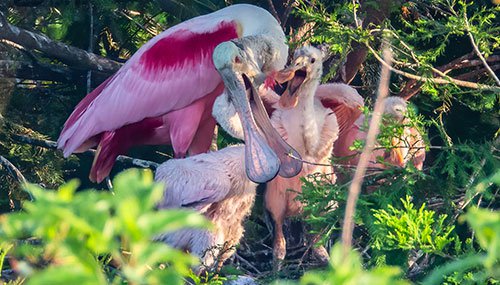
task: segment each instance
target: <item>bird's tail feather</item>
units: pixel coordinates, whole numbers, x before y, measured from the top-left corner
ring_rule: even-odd
[[[90,171],[89,178],[91,181],[99,183],[103,181],[109,175],[111,171],[115,161],[118,156],[126,151],[118,142],[115,138],[115,131],[111,132],[105,132],[102,136],[94,157],[92,167]]]

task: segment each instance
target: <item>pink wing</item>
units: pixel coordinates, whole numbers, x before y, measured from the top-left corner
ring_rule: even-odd
[[[169,29],[152,39],[137,51],[118,72],[86,96],[76,107],[65,124],[58,141],[58,147],[64,150],[64,155],[68,156],[88,140],[100,133],[117,129],[125,125],[139,121],[145,118],[155,117],[187,106],[196,100],[212,92],[222,81],[214,66],[212,59],[213,50],[218,44],[238,37],[238,24],[234,21],[228,21],[218,18],[213,18],[207,15],[184,22]]]
[[[362,113],[360,108],[364,106],[363,98],[358,93],[355,89],[345,84],[330,83],[332,84],[323,84],[318,87],[315,96],[320,99],[324,107],[332,109],[337,117],[340,132],[339,136],[344,135],[359,117]]]
[[[356,152],[350,150],[349,148],[358,137],[359,133],[359,126],[355,124],[356,120],[363,114],[360,108],[364,106],[363,98],[358,93],[355,89],[345,84],[340,84],[335,83],[331,84],[324,84],[319,86],[315,96],[321,100],[323,106],[332,109],[336,115],[339,126],[339,136],[334,145],[333,154],[338,157],[351,157],[343,163],[348,164],[356,164],[357,162]]]

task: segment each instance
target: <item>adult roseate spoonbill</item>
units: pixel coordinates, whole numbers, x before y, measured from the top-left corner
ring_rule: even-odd
[[[387,97],[385,105],[384,114],[385,114],[404,125],[403,132],[400,137],[393,137],[392,142],[393,148],[387,152],[383,149],[377,149],[372,153],[369,166],[384,169],[387,165],[377,162],[377,157],[382,157],[386,163],[396,166],[405,167],[410,161],[417,169],[422,170],[425,157],[425,143],[420,133],[416,128],[408,126],[408,120],[405,116],[407,112],[407,103],[403,98],[397,97]],[[334,155],[340,157],[348,157],[350,158],[342,163],[353,166],[357,165],[359,158],[359,153],[349,149],[355,140],[365,140],[367,133],[361,129],[366,118],[363,114],[344,134],[339,137],[335,144],[333,151]]]
[[[299,175],[291,178],[277,177],[268,182],[265,194],[265,204],[275,222],[275,229],[274,254],[275,261],[283,260],[286,254],[286,241],[283,234],[283,224],[286,217],[297,215],[301,212],[302,204],[295,199],[301,191],[301,184],[300,177],[304,177],[310,174],[318,173],[326,175],[331,181],[336,182],[332,167],[327,166],[332,152],[333,144],[337,138],[339,133],[354,123],[361,113],[360,107],[363,106],[363,101],[356,90],[344,84],[329,84],[318,86],[322,75],[322,55],[318,49],[311,47],[303,47],[295,52],[294,59],[291,67],[281,72],[294,77],[288,83],[286,91],[281,97],[271,118],[271,122],[281,136],[293,147],[299,152],[304,160],[322,165],[304,164],[303,168]]]
[[[274,72],[283,68],[286,62],[288,50],[284,33],[275,18],[264,9],[251,5],[241,4],[227,7],[218,11],[186,21],[170,28],[152,39],[139,49],[120,70],[84,98],[77,106],[66,122],[57,143],[66,156],[99,145],[89,179],[101,182],[109,173],[117,155],[124,152],[133,145],[148,144],[172,144],[176,157],[208,151],[215,123],[210,115],[214,99],[225,90],[241,119],[245,142],[246,173],[252,181],[263,182],[272,179],[279,170],[281,175],[294,177],[300,170],[301,164],[285,155],[292,149],[270,127],[269,118],[255,105],[261,103],[258,95],[253,93],[253,86],[273,79]]]
[[[257,185],[249,180],[245,174],[244,155],[245,151],[244,146],[230,146],[215,152],[200,154],[183,159],[172,159],[160,165],[156,172],[156,180],[166,184],[163,200],[159,205],[159,209],[187,207],[195,209],[207,217],[214,225],[213,230],[184,229],[158,237],[157,239],[165,242],[175,247],[187,250],[201,258],[204,267],[210,268],[216,265],[219,269],[223,262],[234,253],[234,246],[238,244],[243,233],[243,227],[242,222],[249,213],[253,204]]]

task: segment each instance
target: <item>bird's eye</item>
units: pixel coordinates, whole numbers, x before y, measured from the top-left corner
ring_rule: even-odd
[[[310,62],[313,64],[314,62],[315,64],[316,59],[315,58],[311,58]]]

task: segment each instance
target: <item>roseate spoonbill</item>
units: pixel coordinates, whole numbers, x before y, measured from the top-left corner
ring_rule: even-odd
[[[395,166],[404,167],[411,161],[417,169],[422,170],[425,157],[425,143],[420,133],[416,128],[408,126],[405,116],[407,112],[407,103],[403,98],[397,97],[388,97],[386,100],[384,113],[398,122],[404,124],[403,132],[400,137],[393,137],[392,142],[393,148],[387,152],[383,149],[376,149],[372,154],[370,162],[371,167],[385,169],[387,165],[377,162],[377,157],[382,157],[387,163]],[[355,140],[365,140],[367,133],[361,129],[365,120],[365,116],[363,114],[352,127],[339,137],[335,144],[333,152],[335,156],[342,157],[348,157],[350,158],[342,163],[353,166],[357,165],[359,158],[359,153],[349,148]]]
[[[204,267],[210,268],[216,265],[219,269],[224,261],[234,253],[234,246],[238,244],[243,234],[243,227],[242,222],[249,213],[253,204],[257,185],[248,179],[245,173],[245,149],[242,145],[227,147],[218,151],[196,155],[183,159],[172,159],[160,165],[156,172],[155,180],[165,182],[164,198],[159,205],[159,209],[185,207],[195,209],[207,217],[213,224],[214,228],[210,230],[185,229],[163,235],[157,238],[175,247],[187,250],[200,258]]]
[[[253,181],[264,182],[273,178],[277,173],[288,177],[296,175],[300,171],[301,163],[289,158],[286,153],[294,151],[270,127],[269,119],[257,105],[262,103],[253,86],[274,81],[273,74],[284,67],[288,53],[285,35],[275,18],[264,9],[249,4],[240,4],[227,7],[218,11],[191,19],[170,28],[153,38],[143,46],[111,77],[86,96],[77,106],[66,122],[58,140],[58,147],[63,150],[64,156],[98,145],[90,176],[91,180],[101,182],[109,173],[116,157],[134,145],[151,144],[172,144],[176,157],[205,152],[208,150],[215,125],[214,119],[210,116],[214,100],[225,89],[229,96],[228,104],[233,104],[240,117],[246,143],[245,147],[246,173]]]
[[[286,242],[283,232],[284,218],[299,214],[302,207],[301,203],[295,199],[301,191],[301,177],[316,173],[325,174],[324,178],[335,182],[336,178],[332,167],[323,165],[329,165],[333,146],[340,132],[350,127],[361,113],[360,109],[363,105],[363,100],[356,90],[344,84],[333,84],[319,85],[322,74],[322,54],[318,49],[311,47],[303,47],[295,52],[292,66],[281,72],[294,77],[287,83],[287,89],[280,98],[279,103],[275,105],[276,109],[271,116],[271,122],[281,136],[294,148],[299,152],[304,160],[322,165],[304,164],[299,176],[288,178],[278,176],[268,182],[265,194],[265,203],[275,223],[275,236],[273,252],[275,261],[284,260],[286,253]]]

